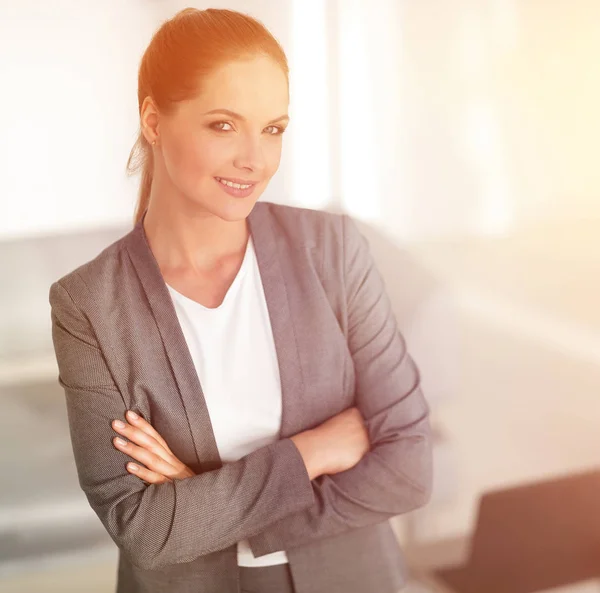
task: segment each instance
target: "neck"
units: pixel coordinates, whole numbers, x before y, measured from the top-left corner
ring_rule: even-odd
[[[200,210],[197,206],[192,212],[181,208],[171,208],[151,197],[143,224],[144,230],[152,251],[161,270],[184,269],[194,272],[200,272],[212,269],[225,259],[238,255],[245,250],[249,235],[249,231],[246,219],[231,221],[226,221],[208,212]]]

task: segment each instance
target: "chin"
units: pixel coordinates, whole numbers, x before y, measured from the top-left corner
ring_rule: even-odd
[[[227,202],[217,205],[209,209],[213,214],[226,221],[231,222],[236,222],[247,218],[253,209],[258,199],[235,199],[235,201]]]

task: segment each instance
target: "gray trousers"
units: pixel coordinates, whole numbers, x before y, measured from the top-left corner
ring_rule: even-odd
[[[239,566],[240,573],[241,593],[294,593],[293,583],[289,564],[286,563],[277,565],[260,567],[249,567]]]

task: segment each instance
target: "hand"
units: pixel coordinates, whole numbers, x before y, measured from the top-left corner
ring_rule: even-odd
[[[327,474],[335,474],[349,469],[356,465],[370,449],[369,435],[362,415],[357,407],[351,407],[330,418],[318,426],[313,430],[317,435],[324,459]]]
[[[117,425],[118,420],[113,421],[112,426],[115,431],[130,440],[123,445],[118,442],[119,436],[113,439],[114,447],[147,466],[143,467],[138,464],[128,463],[126,467],[129,472],[152,484],[158,484],[172,481],[176,479],[184,479],[196,475],[191,469],[177,459],[159,433],[144,419],[130,410],[126,415],[128,422],[123,423],[122,427]]]
[[[336,474],[351,468],[358,463],[370,449],[369,435],[362,416],[358,408],[352,407],[330,418],[315,428],[307,430],[291,437],[291,439],[296,445],[305,463],[307,471],[311,480],[323,474]]]

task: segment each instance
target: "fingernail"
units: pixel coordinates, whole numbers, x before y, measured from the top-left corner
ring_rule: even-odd
[[[129,469],[133,471],[137,471],[139,468],[138,466],[132,463],[130,463],[127,465]]]
[[[118,428],[125,428],[125,423],[119,420],[115,420],[114,422],[114,426],[115,426]]]
[[[140,417],[134,412],[130,410],[130,411],[127,412],[127,414],[131,419],[136,420]]]
[[[118,444],[122,446],[124,446],[128,443],[127,442],[119,437],[118,437],[115,439],[117,443]]]

